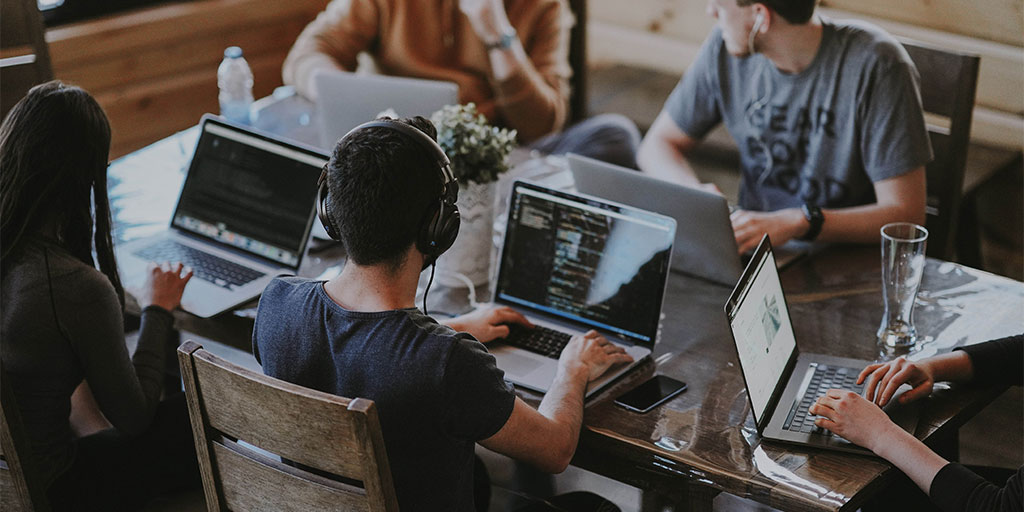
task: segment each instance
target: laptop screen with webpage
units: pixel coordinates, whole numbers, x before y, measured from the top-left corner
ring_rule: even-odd
[[[283,266],[298,268],[311,229],[318,177],[329,156],[225,124],[211,118],[204,118],[194,156],[172,220],[172,226]]]
[[[727,313],[737,350],[741,369],[746,383],[756,423],[760,424],[776,390],[782,384],[786,368],[796,351],[796,342],[774,257],[767,240],[764,240],[749,263],[727,307]]]
[[[495,295],[497,301],[601,330],[631,342],[651,346],[656,339],[676,222],[671,218],[629,207],[548,189],[534,184],[518,182],[513,187]]]

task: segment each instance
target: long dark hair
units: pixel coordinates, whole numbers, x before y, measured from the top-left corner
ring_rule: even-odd
[[[100,269],[110,281],[123,305],[123,289],[118,275],[111,237],[111,218],[107,192],[107,168],[111,135],[109,122],[101,107],[85,90],[56,81],[52,81],[34,87],[10,111],[0,127],[0,271],[4,276],[20,257],[29,236],[53,225],[58,242],[83,263]],[[93,248],[97,257],[93,261]]]

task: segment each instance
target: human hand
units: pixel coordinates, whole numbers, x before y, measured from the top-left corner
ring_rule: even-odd
[[[501,0],[459,0],[459,8],[468,19],[474,31],[484,43],[492,43],[497,41],[502,35],[511,31],[512,27]]]
[[[628,363],[633,361],[633,357],[626,353],[624,348],[608,341],[605,337],[592,330],[584,334],[573,336],[562,352],[559,359],[559,369],[574,374],[578,372],[584,372],[588,383],[603,374],[610,366],[620,363]]]
[[[808,224],[801,211],[796,208],[792,208],[771,212],[762,212],[738,209],[730,216],[740,255],[756,248],[764,234],[768,233],[774,246],[779,246],[792,239],[802,235],[808,230]]]
[[[893,361],[869,365],[859,374],[857,384],[865,383],[863,397],[881,407],[885,406],[902,384],[909,383],[913,388],[900,396],[898,402],[905,403],[925,397],[932,392],[934,381],[934,371],[926,361],[915,363],[901,356]]]
[[[815,420],[815,425],[829,430],[856,444],[877,452],[877,443],[891,436],[888,431],[893,428],[900,430],[879,407],[852,391],[836,389],[830,389],[809,408],[809,413],[821,416]]]
[[[173,264],[165,262],[159,265],[151,262],[147,269],[147,278],[139,297],[137,297],[140,307],[144,308],[153,305],[161,307],[169,312],[179,306],[184,289],[186,285],[193,275],[193,269],[183,267],[181,262]]]
[[[490,341],[508,336],[510,330],[509,326],[504,324],[515,323],[531,328],[535,326],[519,312],[510,307],[495,307],[479,308],[469,313],[451,319],[443,323],[458,331],[469,333],[482,343],[486,343]]]

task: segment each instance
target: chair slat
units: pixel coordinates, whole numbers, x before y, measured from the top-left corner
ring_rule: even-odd
[[[202,405],[210,426],[221,432],[296,462],[325,471],[363,481],[362,466],[362,447],[354,441],[359,427],[354,423],[363,420],[360,415],[346,413],[349,400],[303,388],[282,385],[286,383],[257,374],[245,375],[238,373],[240,366],[227,371],[223,363],[214,362],[206,355],[197,355],[196,370],[200,390],[203,398]],[[324,400],[334,402],[336,407],[324,407]],[[280,432],[292,433],[287,438],[281,437]]]
[[[288,511],[305,512],[343,510],[370,510],[365,493],[362,489],[321,479],[317,481],[301,476],[302,471],[291,468],[279,462],[253,454],[243,454],[239,451],[219,442],[213,442],[214,467],[222,484],[225,505],[230,510],[263,511]]]

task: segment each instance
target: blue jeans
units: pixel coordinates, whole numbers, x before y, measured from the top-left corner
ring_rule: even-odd
[[[636,155],[641,139],[640,132],[633,121],[620,114],[600,114],[568,127],[561,132],[548,135],[532,143],[529,147],[545,154],[558,154],[573,153],[633,169],[637,169]]]

